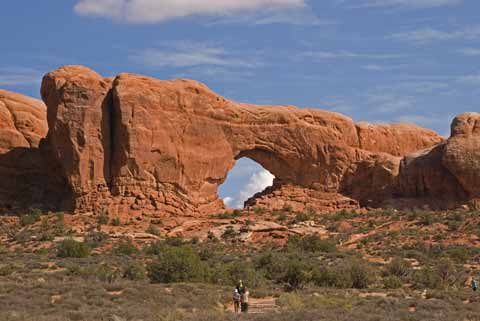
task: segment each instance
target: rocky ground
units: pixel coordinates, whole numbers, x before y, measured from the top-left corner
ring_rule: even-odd
[[[395,210],[343,211],[327,214],[318,214],[313,211],[298,212],[286,208],[272,212],[255,209],[218,213],[206,218],[198,218],[110,217],[105,213],[97,215],[72,215],[60,213],[44,213],[34,210],[24,216],[0,216],[0,306],[0,320],[231,320],[230,289],[238,277],[247,280],[252,292],[253,313],[247,319],[256,320],[360,320],[398,320],[480,320],[480,297],[469,289],[470,278],[480,278],[480,216],[478,212],[465,210],[438,212],[419,210],[400,212]],[[153,262],[169,262],[163,255],[172,250],[176,257],[192,257],[209,270],[208,274],[182,276],[178,279],[165,279],[152,272]],[[80,247],[79,253],[65,250],[65,244],[71,241]]]

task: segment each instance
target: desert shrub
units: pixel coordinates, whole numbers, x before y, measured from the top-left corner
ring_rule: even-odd
[[[303,261],[299,260],[288,260],[285,273],[281,280],[284,282],[289,290],[295,290],[303,288],[304,286],[312,280],[312,272],[310,268]]]
[[[209,231],[208,230],[207,237],[207,241],[213,243],[218,243],[219,241],[219,239],[215,236],[213,232]]]
[[[428,226],[433,224],[436,220],[435,215],[430,212],[422,212],[418,215],[420,216],[419,222],[421,225]]]
[[[158,255],[163,252],[167,245],[166,245],[164,241],[157,241],[150,244],[144,248],[144,252],[148,255]]]
[[[290,310],[298,310],[304,308],[304,304],[300,296],[296,293],[284,293],[276,300],[276,304],[281,307]]]
[[[441,258],[436,262],[435,267],[435,271],[439,277],[441,281],[441,286],[443,287],[447,287],[454,284],[457,278],[457,270],[453,262],[450,258]]]
[[[261,214],[265,213],[265,209],[261,207],[254,207],[253,210],[255,214]]]
[[[287,213],[283,212],[280,212],[276,217],[276,221],[281,224],[287,221],[288,217]]]
[[[344,209],[335,213],[331,216],[331,219],[335,221],[339,221],[346,220],[354,218],[357,214],[355,211],[348,212],[348,211]]]
[[[397,276],[393,275],[392,275],[385,277],[383,280],[384,288],[387,289],[397,289],[402,287],[403,286],[403,282],[402,279]]]
[[[411,268],[410,263],[407,261],[401,258],[394,258],[387,266],[387,273],[392,276],[395,276],[399,278],[403,278],[409,275]]]
[[[227,211],[218,215],[218,218],[221,219],[234,219],[239,217],[242,216],[242,212],[240,210],[236,209],[231,212]]]
[[[85,236],[85,241],[88,245],[91,248],[95,248],[102,245],[108,240],[109,236],[107,233],[99,231],[92,231]]]
[[[103,209],[104,210],[101,210],[99,215],[97,219],[97,223],[100,225],[104,225],[108,224],[110,220],[109,215],[107,210]]]
[[[119,217],[115,217],[110,221],[112,222],[110,222],[112,226],[119,226],[121,225],[121,221]]]
[[[320,252],[329,253],[336,252],[337,248],[336,249],[336,244],[333,240],[327,239],[321,239],[319,235],[315,234],[311,234],[313,235],[308,235],[303,237],[293,236],[289,238],[286,245],[286,249],[290,251],[296,251],[300,250],[313,253],[316,252]]]
[[[79,242],[72,239],[65,239],[58,245],[57,252],[57,256],[63,258],[71,257],[78,258],[86,257],[90,255],[90,248],[87,244],[83,242]]]
[[[146,233],[147,233],[158,236],[160,235],[160,230],[155,225],[151,224],[150,224],[146,231]]]
[[[133,261],[128,264],[124,270],[123,275],[124,278],[134,281],[144,280],[146,277],[146,272],[145,267],[141,264],[137,262]]]
[[[237,234],[233,227],[234,226],[227,226],[227,227],[221,236],[223,240],[229,240],[235,238],[236,234]]]
[[[341,288],[353,288],[364,289],[371,285],[375,280],[375,275],[372,268],[368,263],[356,258],[353,258],[339,264],[336,264],[330,267],[323,266],[317,267],[314,269],[312,277],[313,281],[317,286]]]
[[[424,269],[418,270],[413,273],[412,282],[413,287],[419,289],[427,288],[432,289],[441,287],[442,282],[440,277],[435,271],[435,270],[430,267],[425,267]]]
[[[479,253],[477,249],[473,250],[468,248],[464,246],[453,246],[448,248],[445,251],[445,255],[449,257],[458,263],[464,263],[468,262],[468,260],[476,254],[475,252]]]
[[[300,212],[296,214],[292,221],[292,224],[294,224],[309,221],[313,219],[314,218],[307,213],[305,212]]]
[[[169,246],[180,247],[178,246],[183,246],[186,242],[180,237],[169,237],[165,239],[165,244]]]
[[[60,212],[56,213],[56,219],[54,225],[54,234],[57,235],[63,235],[65,232],[65,217],[63,212]]]
[[[22,226],[26,226],[31,225],[39,221],[42,214],[41,210],[37,209],[31,209],[29,213],[25,214],[20,216],[20,225]]]
[[[138,252],[138,248],[133,244],[131,240],[122,240],[113,248],[113,252],[118,255],[125,255],[130,256]]]
[[[117,268],[105,263],[106,264],[100,264],[93,272],[96,278],[101,281],[104,282],[112,283],[117,280],[121,277],[121,271]]]
[[[247,284],[252,287],[259,287],[265,283],[265,279],[264,275],[260,271],[255,269],[252,263],[241,260],[241,263],[237,260],[229,263],[221,263],[216,266],[215,267],[212,274],[212,278],[215,283],[227,285],[231,285],[236,284],[239,280],[243,280],[245,284]]]
[[[191,248],[186,246],[176,247],[167,246],[158,254],[156,259],[148,265],[147,269],[150,280],[154,283],[192,282],[200,282],[206,280],[208,273],[208,269],[205,263],[201,261],[199,255]]]
[[[373,270],[370,265],[366,262],[359,259],[353,258],[355,259],[350,259],[347,263],[345,267],[341,273],[346,275],[350,278],[351,282],[351,287],[353,288],[362,289],[366,288],[374,281],[375,277]]]
[[[8,276],[14,273],[15,270],[13,266],[11,265],[3,265],[5,266],[0,266],[0,276]]]
[[[351,275],[343,274],[340,269],[329,268],[324,266],[320,266],[315,269],[312,276],[312,279],[315,285],[323,287],[346,288],[351,287],[352,282],[350,276]]]
[[[462,224],[462,222],[460,221],[448,221],[447,226],[449,231],[454,232],[459,230]]]
[[[48,232],[44,232],[40,234],[39,241],[53,241],[54,239],[54,235]]]

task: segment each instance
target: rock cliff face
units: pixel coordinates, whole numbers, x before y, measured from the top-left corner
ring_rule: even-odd
[[[39,148],[41,140],[47,133],[46,106],[42,101],[4,90],[0,90],[0,208],[9,211],[37,206],[58,207],[64,186],[60,183],[49,179],[50,172],[54,171],[54,167],[48,160],[48,155]],[[53,192],[53,186],[58,186],[60,190]]]
[[[450,199],[443,206],[454,206],[479,195],[478,170],[478,114],[462,115],[454,121],[452,138],[446,141],[432,131],[412,125],[374,125],[354,122],[341,114],[314,109],[300,109],[289,106],[259,106],[237,103],[219,96],[200,83],[189,80],[164,81],[130,74],[122,74],[114,78],[105,78],[82,66],[66,66],[44,76],[41,93],[48,108],[47,116],[49,131],[39,150],[43,172],[51,183],[46,186],[62,187],[61,200],[54,203],[79,212],[109,210],[111,214],[142,215],[195,215],[210,214],[224,209],[223,203],[218,197],[217,192],[236,160],[243,157],[250,157],[276,176],[274,186],[249,200],[246,205],[273,208],[288,206],[300,211],[310,206],[318,211],[383,205],[388,200],[413,199],[433,205],[437,199]],[[5,150],[14,150],[26,142],[37,142],[46,132],[35,132],[27,138],[3,145]],[[0,134],[0,142],[7,136]]]

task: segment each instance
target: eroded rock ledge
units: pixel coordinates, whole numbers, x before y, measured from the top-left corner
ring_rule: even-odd
[[[47,74],[43,80],[41,94],[47,106],[48,134],[41,144],[42,159],[58,170],[40,170],[53,182],[66,182],[61,198],[55,205],[79,212],[97,211],[107,209],[113,214],[162,216],[167,215],[197,215],[210,214],[223,210],[224,206],[217,193],[237,158],[250,157],[276,176],[274,187],[249,200],[247,205],[274,208],[287,205],[299,210],[311,207],[319,211],[364,206],[401,205],[417,203],[441,207],[456,206],[479,197],[479,129],[480,115],[475,113],[460,115],[454,122],[451,138],[447,141],[432,131],[412,125],[374,125],[354,122],[341,114],[314,109],[301,109],[289,106],[259,106],[237,103],[219,96],[200,83],[189,80],[161,80],[130,74],[122,74],[114,78],[105,78],[83,66],[67,66]]]

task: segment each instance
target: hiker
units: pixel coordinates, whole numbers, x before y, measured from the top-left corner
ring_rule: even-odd
[[[244,290],[242,295],[241,296],[241,312],[244,313],[248,313],[249,303],[249,291],[244,286]]]
[[[473,278],[472,277],[471,286],[471,287],[473,291],[477,291],[478,287],[478,285],[477,281]]]
[[[245,287],[242,280],[239,280],[238,284],[237,284],[236,288],[239,294],[242,295],[245,291]]]
[[[240,304],[241,298],[241,296],[237,288],[235,288],[234,291],[233,295],[234,311],[235,313],[239,313]]]

